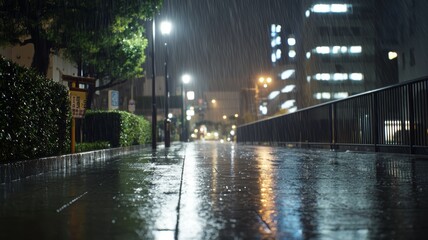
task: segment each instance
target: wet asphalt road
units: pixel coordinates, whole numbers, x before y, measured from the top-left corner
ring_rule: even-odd
[[[161,147],[154,153],[149,147],[138,153],[111,160],[102,161],[70,170],[51,172],[0,185],[0,239],[425,239],[428,232],[428,157],[368,153],[334,152],[322,150],[288,149],[275,147],[199,142],[182,145],[177,143],[167,150]]]

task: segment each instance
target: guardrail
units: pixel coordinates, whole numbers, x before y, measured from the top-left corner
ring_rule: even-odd
[[[344,99],[330,102],[303,109],[292,113],[266,119],[237,127],[237,141],[241,142],[257,144],[265,143],[272,144],[288,145],[300,147],[327,147],[333,149],[342,149],[420,154],[428,154],[428,79],[421,79],[391,86],[360,94]]]

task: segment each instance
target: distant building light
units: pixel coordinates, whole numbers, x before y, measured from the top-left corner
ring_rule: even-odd
[[[308,9],[305,13],[305,15],[307,18],[310,17],[310,11]]]
[[[293,91],[296,87],[296,85],[288,85],[284,87],[281,91],[283,93],[288,93]]]
[[[321,100],[323,99],[327,100],[331,99],[331,93],[327,92],[321,92],[314,94],[314,96],[317,100]]]
[[[392,60],[398,57],[398,56],[397,52],[391,51],[389,53],[388,51],[388,56],[389,60]]]
[[[312,7],[312,11],[318,13],[326,13],[330,12],[330,8],[331,9],[329,4],[316,4]]]
[[[333,46],[332,51],[333,54],[338,54],[340,51],[341,47],[339,46]]]
[[[281,37],[279,36],[277,36],[275,40],[276,44],[277,45],[281,45]]]
[[[296,112],[298,108],[296,107],[291,107],[293,108],[289,108],[288,111],[290,113]]]
[[[296,39],[293,37],[291,37],[287,39],[287,42],[289,46],[294,46],[296,43]]]
[[[334,99],[341,99],[346,98],[350,95],[349,94],[348,92],[338,92],[333,94]]]
[[[352,6],[353,5],[347,4],[315,4],[311,9],[312,12],[319,13],[347,13]],[[307,13],[306,15],[308,15]]]
[[[311,53],[309,52],[306,53],[306,58],[309,59],[310,59],[311,55]]]
[[[331,12],[338,13],[346,13],[348,10],[348,5],[346,4],[331,4],[330,9]]]
[[[331,75],[328,73],[318,73],[313,77],[317,80],[327,81],[331,79]]]
[[[296,57],[296,51],[294,50],[290,50],[288,54],[289,57],[292,58]]]
[[[212,104],[216,104],[216,99],[212,99],[211,102]]]
[[[271,47],[274,48],[277,44],[275,39],[274,38],[271,42]]]
[[[276,54],[274,53],[272,53],[271,58],[272,63],[275,63],[277,61]]]
[[[362,51],[362,47],[360,46],[351,46],[349,50],[350,53],[361,53]]]
[[[276,54],[276,58],[277,60],[281,59],[282,55],[282,53],[281,49],[277,49],[276,52],[275,56]]]
[[[346,53],[348,50],[349,49],[345,46],[342,46],[341,49],[341,53]]]
[[[284,102],[281,106],[281,109],[288,109],[294,106],[294,105],[296,101],[297,100],[292,99],[290,100],[288,100]]]
[[[334,73],[333,76],[333,80],[336,81],[343,81],[348,79],[348,74],[346,73]]]
[[[362,73],[351,73],[349,77],[350,80],[357,81],[362,81],[364,77]]]
[[[277,33],[280,33],[282,28],[282,26],[280,25],[276,25],[276,29],[275,29]]]
[[[271,92],[268,96],[268,99],[271,100],[277,97],[280,93],[280,91],[275,91]]]
[[[281,79],[284,80],[289,79],[295,72],[295,70],[294,69],[290,69],[288,70],[287,70],[281,73]]]
[[[225,115],[223,115],[223,119],[226,120],[227,118],[227,116]]]
[[[268,84],[266,83],[262,85],[264,86],[262,87],[267,88],[268,86]]]
[[[318,46],[320,47],[316,47],[315,52],[319,54],[329,54],[330,52],[330,47],[326,46]]]
[[[271,32],[274,33],[276,32],[276,26],[277,25],[273,24],[271,26]]]
[[[173,116],[172,112],[171,114],[170,112],[168,115],[168,118],[172,118]]]
[[[263,115],[266,115],[268,111],[267,107],[266,106],[262,106],[262,104],[259,108],[259,109]]]
[[[187,99],[190,100],[194,100],[195,98],[195,92],[193,91],[188,91],[187,94]]]
[[[195,115],[195,111],[193,110],[186,110],[186,116],[194,116]]]
[[[192,117],[189,115],[185,118],[189,121],[190,121]]]
[[[235,135],[235,131],[233,130],[231,130],[230,133],[230,135],[234,136]]]
[[[307,82],[309,83],[311,81],[312,77],[310,76],[305,77],[307,78]]]

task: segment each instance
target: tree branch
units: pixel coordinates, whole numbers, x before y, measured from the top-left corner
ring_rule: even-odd
[[[113,79],[111,80],[106,84],[101,86],[95,87],[95,91],[97,91],[107,89],[117,85],[119,85],[124,83],[129,80],[127,79],[118,81],[117,79]]]

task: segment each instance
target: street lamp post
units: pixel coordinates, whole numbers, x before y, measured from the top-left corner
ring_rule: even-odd
[[[181,85],[182,89],[182,95],[183,97],[182,102],[183,100],[182,109],[182,130],[181,139],[183,142],[187,142],[187,129],[185,119],[185,112],[186,108],[185,103],[185,92],[184,85],[189,83],[191,80],[191,79],[190,75],[186,74],[185,73],[182,77],[182,81]]]
[[[153,75],[152,84],[152,149],[156,149],[157,145],[156,141],[157,133],[156,135],[157,122],[156,124],[157,118],[156,97],[155,94],[155,82],[156,84],[155,78],[156,74],[155,57],[155,34],[156,30],[155,19],[155,15],[153,16],[152,31],[152,71]]]
[[[168,48],[166,38],[165,39],[165,60],[164,64],[165,70],[165,110],[164,117],[165,115],[164,124],[165,143],[165,147],[170,147],[170,124],[171,122],[168,116],[169,108],[169,99],[168,78],[168,72],[167,68],[168,56]],[[171,23],[167,21],[165,21],[161,23],[161,31],[162,35],[169,35],[171,31]]]

